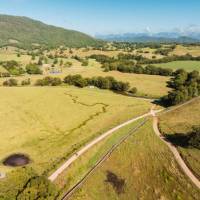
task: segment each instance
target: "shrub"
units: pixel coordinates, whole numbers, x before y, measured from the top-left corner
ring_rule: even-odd
[[[131,88],[129,92],[132,94],[136,94],[137,93],[137,89],[138,88],[135,87]]]
[[[3,82],[3,86],[9,86],[7,87],[17,86],[18,84],[17,80],[12,78]]]
[[[64,64],[64,67],[71,67],[72,65],[72,63],[68,61]]]
[[[35,84],[37,86],[57,86],[62,84],[62,82],[60,78],[54,77],[56,78],[50,77],[46,77],[42,79],[38,79]]]
[[[34,64],[28,64],[26,67],[26,72],[29,74],[42,74],[42,71],[38,65]]]
[[[88,60],[83,60],[82,62],[82,66],[88,66],[89,64]]]
[[[23,80],[21,83],[22,86],[26,86],[31,84],[31,83],[30,79],[25,79],[27,80]]]

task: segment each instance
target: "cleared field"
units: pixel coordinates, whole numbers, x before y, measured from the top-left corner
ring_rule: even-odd
[[[25,65],[31,62],[31,56],[27,55],[21,55],[19,58],[16,53],[10,53],[4,52],[0,52],[0,61],[7,61],[14,60],[21,63],[23,65]]]
[[[154,65],[159,67],[166,68],[170,68],[174,70],[181,69],[185,69],[187,71],[191,71],[195,70],[200,71],[200,61],[172,61],[174,62],[164,63],[156,64]]]
[[[0,100],[0,114],[1,118],[0,125],[1,138],[0,143],[0,158],[1,162],[7,156],[13,153],[21,153],[28,154],[32,161],[30,165],[40,174],[54,169],[56,165],[62,162],[72,153],[78,148],[106,130],[116,125],[133,117],[147,112],[151,106],[150,102],[115,94],[111,92],[93,89],[79,89],[71,87],[67,88],[62,87],[52,88],[38,88],[31,87],[27,88],[0,88],[2,97]],[[10,171],[11,169],[0,164],[0,171]]]
[[[198,190],[193,186],[180,170],[167,146],[160,141],[152,130],[152,122],[151,120],[133,135],[115,151],[113,153],[109,159],[102,164],[86,181],[78,191],[74,193],[70,199],[75,200],[84,200],[118,199],[122,200],[133,199],[142,199],[146,200],[161,199],[198,199],[200,194]]]
[[[167,94],[167,92],[171,89],[167,88],[167,82],[169,79],[169,77],[157,76],[150,75],[138,74],[123,73],[115,71],[105,72],[103,70],[100,66],[100,64],[93,60],[89,60],[89,66],[85,67],[80,65],[80,63],[76,61],[72,60],[74,65],[72,67],[63,69],[63,73],[59,74],[51,75],[49,76],[54,76],[62,78],[70,74],[72,75],[76,74],[80,74],[84,77],[103,76],[103,77],[108,76],[112,76],[118,80],[120,81],[129,82],[131,87],[137,87],[138,91],[137,95],[142,96],[157,98]],[[31,78],[32,84],[38,79],[42,78],[44,76],[38,75],[27,76],[28,76],[15,77],[19,82],[19,83],[23,80],[27,78]],[[0,85],[7,79],[5,78],[1,78],[0,81]]]
[[[173,52],[171,52],[171,55],[180,55],[191,54],[193,56],[200,56],[200,46],[195,46],[185,47],[181,45],[177,45]]]
[[[160,121],[159,125],[162,132],[166,134],[172,135],[177,134],[185,134],[191,131],[193,126],[199,126],[200,124],[200,117],[199,119],[200,111],[200,99],[197,99],[196,101],[183,107],[173,111],[160,116]],[[199,161],[200,155],[200,150],[194,148],[190,148],[178,146],[178,150],[179,150],[182,156],[188,165],[194,172],[197,176],[200,176],[200,159]]]

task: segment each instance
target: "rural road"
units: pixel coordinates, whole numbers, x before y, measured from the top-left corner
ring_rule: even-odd
[[[175,159],[182,169],[183,171],[197,187],[200,189],[200,181],[196,178],[192,172],[187,166],[182,158],[179,153],[175,146],[173,145],[164,138],[166,137],[163,137],[159,130],[158,125],[158,117],[157,119],[156,114],[153,110],[151,111],[153,118],[153,127],[154,131],[159,138],[167,145],[173,154],[175,158]]]
[[[80,150],[74,154],[61,166],[52,174],[48,177],[49,180],[53,182],[54,182],[59,175],[65,170],[75,161],[82,155],[91,148],[95,145],[103,140],[107,137],[112,134],[116,131],[123,127],[128,125],[136,121],[141,119],[152,115],[152,112],[153,111],[151,111],[147,113],[138,117],[132,119],[117,126],[106,132],[95,139],[89,143]],[[163,111],[161,110],[155,110],[153,114],[156,113]]]

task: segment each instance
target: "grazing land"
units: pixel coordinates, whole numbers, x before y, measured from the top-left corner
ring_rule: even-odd
[[[200,126],[200,121],[199,117],[200,113],[200,101],[198,98],[197,100],[185,106],[173,111],[160,116],[160,121],[159,126],[163,134],[165,134],[171,136],[177,136],[178,141],[179,140],[180,144],[176,145],[181,155],[184,159],[190,168],[194,172],[197,177],[200,177],[200,163],[199,159],[200,155],[200,151],[199,149],[190,147],[183,144],[181,144],[181,137],[182,139],[186,135],[192,131],[192,127],[196,126]]]
[[[62,46],[58,47],[43,47],[37,44],[31,49],[21,49],[16,47],[6,46],[0,48],[0,91],[1,95],[0,104],[0,130],[1,134],[0,147],[0,171],[5,177],[0,183],[0,199],[6,196],[8,200],[29,194],[29,182],[34,182],[35,176],[42,180],[35,181],[36,185],[43,181],[50,187],[55,187],[56,195],[52,194],[53,198],[61,198],[63,194],[77,183],[97,162],[108,150],[142,121],[135,122],[120,129],[91,148],[60,174],[54,182],[48,182],[47,178],[72,156],[84,146],[108,130],[128,120],[149,112],[153,105],[149,99],[161,99],[174,89],[169,87],[169,81],[177,69],[182,68],[189,72],[200,69],[199,58],[189,57],[173,57],[178,48],[185,49],[183,55],[190,53],[193,46],[171,45],[115,43],[104,43],[104,46],[74,48]],[[153,134],[151,119],[124,143],[117,148],[105,163],[98,167],[77,192],[71,198],[75,200],[81,199],[132,199],[183,199],[189,194],[189,199],[198,199],[199,193],[189,179],[184,175],[167,147]],[[192,130],[192,126],[199,125],[199,100],[191,105],[162,116],[160,120],[160,128],[164,134],[187,133]],[[199,149],[178,147],[179,152],[193,172],[199,176],[200,165],[198,161]],[[114,69],[107,70],[104,65],[106,61],[111,66],[118,65],[125,68],[134,68],[135,71],[122,71]],[[116,86],[123,85],[128,87],[123,90],[110,90]],[[190,77],[198,77],[195,71]],[[20,163],[26,163],[26,167],[21,167]],[[57,81],[52,84],[53,77]],[[43,85],[46,80],[50,82]],[[166,70],[160,68],[171,68]],[[171,73],[160,73],[167,71]],[[12,165],[18,167],[13,169]],[[81,75],[78,79],[76,75]]]
[[[152,122],[151,120],[134,134],[115,151],[112,154],[108,160],[103,163],[86,181],[80,189],[72,195],[71,199],[75,200],[80,199],[85,199],[89,200],[96,199],[146,199],[184,199],[186,195],[188,199],[198,199],[199,195],[199,191],[189,181],[182,172],[174,159],[172,154],[164,143],[162,143],[152,130]],[[128,154],[129,159],[126,158]]]
[[[150,109],[151,105],[148,101],[140,100],[129,97],[118,95],[108,91],[102,91],[95,89],[79,89],[71,87],[45,88],[24,87],[22,88],[0,88],[2,96],[0,101],[1,117],[0,127],[1,133],[1,141],[0,156],[1,160],[13,153],[23,153],[29,155],[32,161],[31,166],[41,174],[52,169],[58,164],[65,160],[67,156],[75,151],[81,146],[106,130],[114,126],[135,116],[145,113]],[[12,168],[5,167],[1,163],[0,170],[6,171],[10,171]]]
[[[177,55],[184,55],[189,54],[193,56],[200,56],[200,49],[199,45],[187,46],[177,45],[173,52],[170,54],[174,55],[172,54]]]
[[[164,63],[157,64],[154,66],[156,66],[164,68],[169,68],[175,70],[179,69],[183,69],[187,71],[191,71],[195,70],[200,71],[200,61],[172,61],[174,62]]]

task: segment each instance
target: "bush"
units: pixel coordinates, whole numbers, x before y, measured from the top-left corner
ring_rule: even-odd
[[[35,84],[37,86],[57,86],[62,84],[62,82],[60,78],[55,77],[55,78],[50,77],[46,77],[42,79],[38,79]]]
[[[136,94],[137,93],[137,89],[138,88],[134,87],[130,89],[132,90],[128,91],[132,94]]]
[[[83,60],[82,62],[82,66],[88,66],[89,64],[88,60]]]
[[[42,74],[42,71],[38,65],[34,64],[28,64],[26,67],[26,72],[29,74]]]
[[[72,63],[68,61],[64,64],[64,67],[71,67],[72,65]]]
[[[3,82],[3,86],[9,86],[7,87],[17,86],[18,84],[17,80],[12,78]]]
[[[25,79],[27,80],[23,80],[21,83],[22,86],[26,86],[31,84],[31,83],[30,79]]]
[[[73,75],[75,76],[68,75],[68,76],[64,78],[64,83],[71,85],[72,85],[83,88],[84,87],[88,85],[87,80],[85,79],[80,75]]]

